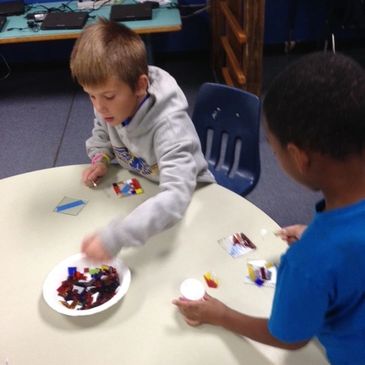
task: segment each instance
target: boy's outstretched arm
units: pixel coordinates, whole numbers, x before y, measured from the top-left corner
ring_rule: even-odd
[[[95,233],[93,234],[85,237],[82,242],[81,248],[81,252],[85,254],[88,259],[95,262],[107,261],[111,259],[111,255],[106,251],[104,247],[100,237],[99,234]]]
[[[173,302],[184,316],[187,323],[192,326],[197,326],[204,323],[220,326],[230,331],[246,337],[261,343],[285,349],[292,350],[298,349],[306,345],[309,340],[295,343],[285,343],[273,337],[268,329],[268,319],[249,316],[231,309],[218,300],[206,294],[203,300],[197,301],[189,301],[181,298],[173,300]]]

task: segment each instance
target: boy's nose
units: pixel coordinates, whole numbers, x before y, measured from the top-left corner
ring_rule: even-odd
[[[93,100],[93,104],[95,109],[96,109],[97,112],[102,113],[106,111],[106,108],[104,104],[99,100]]]

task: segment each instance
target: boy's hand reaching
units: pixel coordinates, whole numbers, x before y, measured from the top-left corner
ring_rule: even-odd
[[[207,294],[206,293],[202,300],[194,301],[187,300],[183,298],[176,299],[171,302],[176,305],[185,318],[185,320],[189,325],[193,326],[197,326],[205,323],[215,325],[222,325],[224,320],[224,316],[228,308],[228,307],[218,300],[214,298]]]
[[[93,234],[93,235],[85,237],[82,243],[81,250],[86,256],[86,257],[92,261],[96,262],[107,261],[111,259],[110,255],[108,253],[104,248],[100,237],[98,234]]]
[[[108,166],[104,163],[103,162],[99,162],[91,165],[86,169],[83,171],[82,178],[83,183],[87,186],[91,187],[95,187],[94,183],[95,184],[97,184],[101,177],[102,177],[106,174],[108,170]]]
[[[304,225],[296,224],[298,225],[294,225],[286,227],[285,227],[274,233],[278,236],[289,244],[289,245],[296,241],[300,239],[303,233],[307,227],[308,226]]]

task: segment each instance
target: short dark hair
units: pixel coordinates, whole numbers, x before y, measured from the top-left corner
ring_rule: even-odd
[[[284,147],[290,142],[305,150],[322,153],[339,160],[343,160],[350,155],[359,154],[364,150],[365,144],[365,71],[360,65],[350,58],[341,54],[325,53],[314,53],[303,57],[290,65],[274,79],[266,94],[263,104],[263,109],[267,125],[270,131]]]

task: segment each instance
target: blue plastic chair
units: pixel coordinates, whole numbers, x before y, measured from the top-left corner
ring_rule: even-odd
[[[192,119],[200,139],[203,152],[208,162],[209,168],[219,184],[244,197],[254,189],[259,179],[260,173],[259,140],[260,116],[260,100],[257,96],[243,90],[219,84],[204,83],[199,90],[195,104]]]

